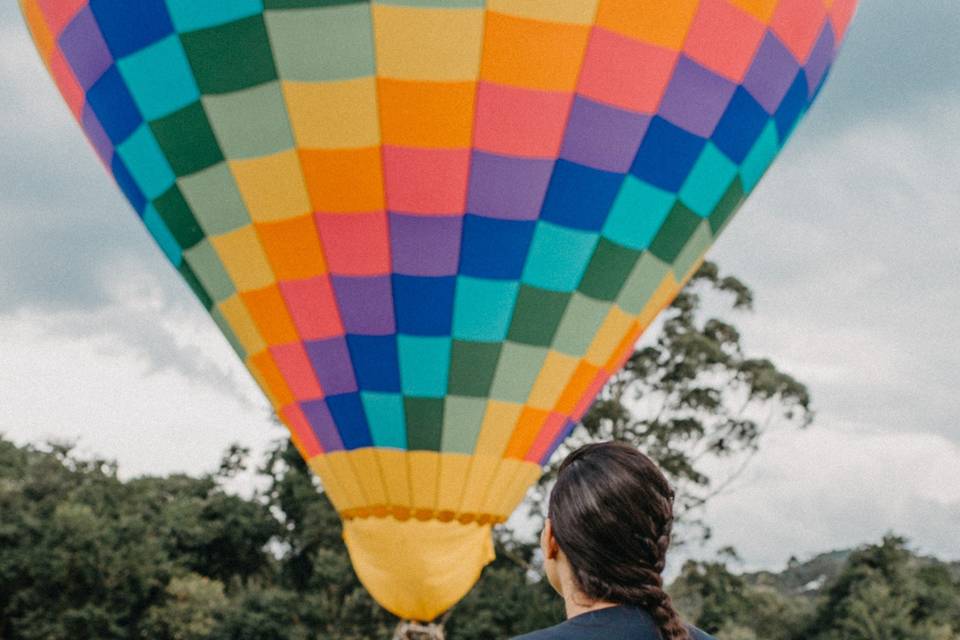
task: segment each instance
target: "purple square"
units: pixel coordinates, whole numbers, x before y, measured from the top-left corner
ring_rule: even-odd
[[[805,67],[805,73],[808,83],[809,95],[812,96],[821,82],[834,57],[835,51],[835,40],[832,26],[827,22],[813,49]]]
[[[321,399],[303,402],[300,406],[314,433],[320,442],[325,452],[344,450],[344,446],[326,402]]]
[[[768,31],[742,84],[770,115],[775,113],[791,84],[794,80],[799,69],[799,65],[791,54],[772,32]]]
[[[628,171],[635,157],[650,122],[650,116],[626,111],[578,96],[573,103],[561,152],[561,158],[597,169],[613,172],[624,173]]]
[[[392,262],[393,271],[399,274],[421,276],[436,276],[453,275],[457,273],[463,220],[462,216],[424,216],[389,213]]]
[[[84,90],[89,89],[113,63],[113,60],[89,6],[79,12],[63,31],[58,40],[64,56],[69,63],[78,81]]]
[[[347,333],[362,335],[389,335],[395,333],[396,327],[394,318],[391,279],[389,275],[369,277],[331,276],[332,282],[344,327]]]
[[[340,336],[324,340],[304,342],[306,352],[312,364],[318,380],[326,396],[352,392],[358,390],[351,360],[345,338]]]
[[[86,134],[94,149],[104,163],[109,166],[113,160],[114,147],[93,111],[89,106],[85,104],[82,111],[81,124]]]
[[[664,96],[659,111],[660,116],[689,132],[705,138],[711,135],[727,107],[737,85],[701,66],[685,56],[681,56]]]
[[[538,217],[550,179],[554,164],[554,160],[509,157],[478,151],[473,151],[468,200],[468,211],[482,216],[512,220],[533,220]]]

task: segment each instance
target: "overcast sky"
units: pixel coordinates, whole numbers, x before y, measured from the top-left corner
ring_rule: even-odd
[[[735,490],[715,499],[707,515],[719,545],[735,545],[749,567],[781,567],[788,558],[876,540],[889,529],[910,537],[917,550],[960,559],[960,401],[956,382],[960,368],[960,82],[960,5],[954,0],[861,0],[861,8],[829,85],[768,176],[711,253],[711,258],[755,288],[756,311],[735,317],[751,355],[766,356],[810,386],[818,415],[813,426],[803,432],[772,432],[763,441],[759,455]],[[83,451],[118,459],[123,474],[211,471],[230,442],[239,441],[259,451],[284,432],[271,425],[268,406],[211,321],[166,262],[97,160],[43,70],[13,2],[0,3],[0,304],[0,432],[22,443],[55,438],[76,440]]]

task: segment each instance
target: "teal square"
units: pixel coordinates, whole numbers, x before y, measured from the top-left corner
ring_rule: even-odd
[[[145,120],[150,121],[164,117],[196,101],[200,94],[184,50],[177,36],[171,35],[117,62],[119,72]]]
[[[573,294],[568,304],[552,345],[553,349],[569,356],[581,357],[586,353],[596,334],[606,318],[611,307],[611,303],[590,298],[577,292]]]
[[[202,101],[210,123],[225,156],[230,160],[265,156],[293,148],[294,144],[284,99],[278,82],[271,82],[256,87],[231,93],[204,97]]]
[[[488,401],[484,398],[453,396],[447,396],[445,400],[441,446],[441,451],[469,454],[473,453],[482,425]]]
[[[361,399],[373,440],[374,446],[401,449],[406,449],[407,439],[403,397],[399,394],[389,393],[361,392]]]
[[[231,279],[222,264],[219,257],[206,238],[195,246],[183,252],[184,259],[199,283],[213,301],[220,302],[227,299],[235,293],[236,289]]]
[[[376,71],[371,10],[368,2],[338,6],[314,8],[292,11],[271,11],[266,14],[267,29],[270,35],[279,76],[282,80],[310,82],[349,79],[374,75]]]
[[[505,339],[520,286],[518,282],[458,276],[455,295],[453,322],[453,336],[460,340],[487,342],[501,341]]]
[[[192,210],[197,220],[207,236],[220,235],[250,224],[251,220],[234,178],[226,164],[222,162],[207,169],[178,180],[180,191]]]
[[[166,0],[166,5],[172,21],[177,30],[182,33],[220,25],[256,14],[261,13],[264,9],[262,0]]]
[[[704,219],[708,217],[724,195],[737,173],[737,165],[732,162],[718,149],[713,144],[708,142],[687,178],[678,195],[681,201],[688,207]]]
[[[140,189],[147,198],[151,200],[166,192],[174,183],[176,178],[153,134],[147,125],[141,125],[130,137],[117,147],[116,151],[124,163]]]
[[[451,347],[451,339],[447,337],[428,337],[397,334],[401,382],[401,387],[404,395],[428,398],[440,398],[446,395]]]
[[[780,146],[775,122],[771,120],[767,125],[740,167],[740,174],[743,184],[744,191],[748,194],[753,190],[780,151]]]
[[[157,243],[160,248],[171,262],[175,265],[179,265],[182,261],[182,254],[180,246],[166,225],[153,205],[148,205],[143,216],[143,222]]]
[[[519,403],[526,403],[542,368],[548,352],[548,348],[518,344],[507,341],[503,346],[491,390],[491,398],[503,401]]]
[[[649,252],[645,252],[641,256],[623,287],[617,299],[617,304],[627,313],[637,315],[641,313],[663,280],[671,270],[670,265],[664,262]]]
[[[537,224],[522,278],[524,283],[552,291],[565,292],[573,291],[578,285],[589,262],[598,240],[599,234],[569,228],[542,221]]]
[[[618,244],[636,250],[642,250],[648,247],[675,202],[676,198],[672,193],[659,189],[631,175],[627,175],[601,232],[604,237]]]

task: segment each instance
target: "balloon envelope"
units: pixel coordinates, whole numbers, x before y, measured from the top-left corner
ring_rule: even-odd
[[[490,526],[507,518],[549,458],[660,310],[668,305],[781,148],[821,86],[854,10],[855,0],[388,0],[20,0],[41,56],[100,157],[164,253],[185,278],[265,392],[345,521],[344,535],[359,577],[379,602],[400,616],[429,620],[464,596],[492,556]]]

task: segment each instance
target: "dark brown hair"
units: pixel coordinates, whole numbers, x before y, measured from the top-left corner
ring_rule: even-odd
[[[580,590],[593,600],[637,607],[647,610],[654,619],[664,640],[689,640],[689,634],[663,587],[662,575],[673,519],[673,490],[655,463],[639,451],[623,443],[608,442],[586,445],[572,452],[561,465],[549,502],[548,512],[556,541],[570,563]]]

